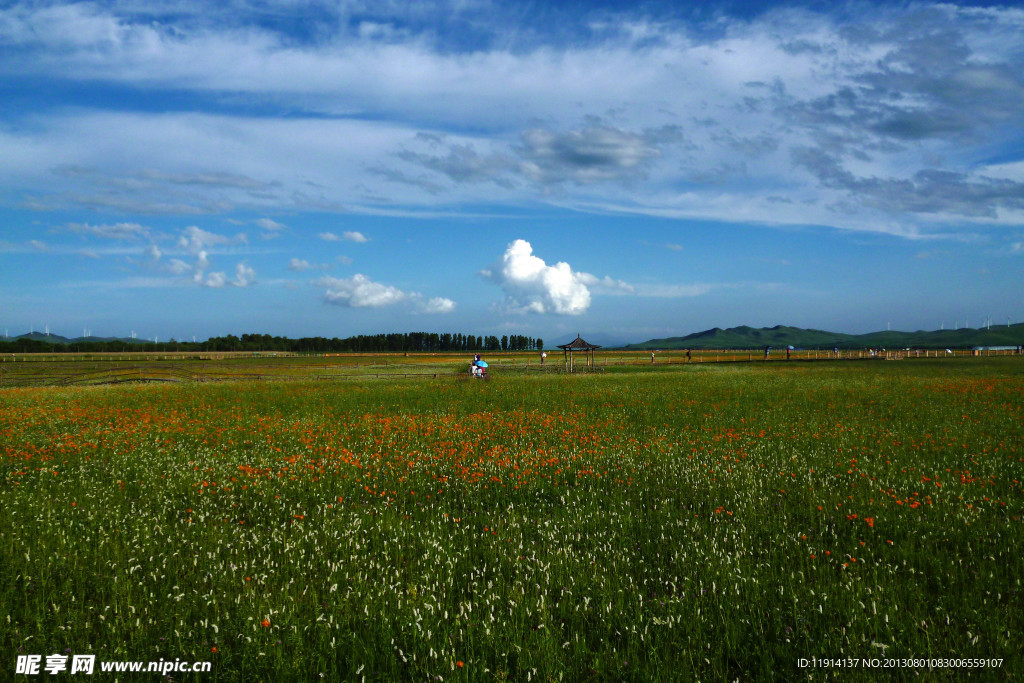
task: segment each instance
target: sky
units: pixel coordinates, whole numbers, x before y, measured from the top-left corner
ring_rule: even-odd
[[[330,337],[414,331],[541,337],[549,347],[582,336],[593,343],[622,344],[722,327],[790,325],[852,333],[1008,324],[1024,321],[1024,10],[1015,3],[841,2],[553,2],[334,0],[125,0],[76,2],[0,1],[0,334],[48,329],[58,334],[189,340],[241,333]]]

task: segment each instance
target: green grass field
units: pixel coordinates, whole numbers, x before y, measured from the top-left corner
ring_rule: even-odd
[[[196,680],[635,681],[907,678],[1001,680],[1021,673],[1024,480],[1024,358],[618,366],[587,376],[494,370],[492,380],[376,381],[184,382],[0,389],[0,649],[7,654],[0,677],[13,676],[17,654],[94,653],[99,660],[193,660],[213,662]],[[812,658],[958,658],[1002,660],[993,668],[803,669],[797,661]]]

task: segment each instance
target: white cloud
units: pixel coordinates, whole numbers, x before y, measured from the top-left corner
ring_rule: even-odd
[[[87,223],[71,223],[67,225],[67,229],[74,233],[85,234],[108,239],[136,239],[149,236],[150,229],[137,223],[123,222],[111,225],[91,225]]]
[[[232,284],[238,287],[246,287],[252,284],[255,279],[255,270],[247,264],[243,262],[236,265],[235,278]]]
[[[388,21],[400,3],[381,3],[375,19],[350,24],[349,3],[318,3],[318,9],[335,18],[317,24],[316,40],[305,41],[276,28],[244,3],[232,6],[229,24],[221,11],[142,9],[141,3],[16,3],[0,10],[0,75],[122,85],[163,96],[168,88],[197,96],[195,112],[116,112],[116,103],[29,113],[31,125],[0,126],[0,185],[24,190],[23,207],[82,207],[183,214],[246,209],[375,212],[553,201],[568,208],[598,212],[602,205],[637,213],[772,224],[811,224],[912,235],[914,229],[959,221],[1013,224],[1023,207],[1024,181],[1019,158],[979,168],[990,149],[1011,149],[1021,133],[1018,114],[1024,104],[1019,8],[876,3],[856,15],[779,7],[740,20],[724,12],[708,25],[620,10],[599,22],[591,12],[557,13],[555,33],[499,16],[491,3],[457,3],[467,14],[465,42],[448,43],[422,15],[410,24]],[[264,116],[240,116],[238,102],[267,108]],[[413,143],[420,133],[445,141],[436,150]],[[277,234],[278,222],[263,218],[267,235]],[[321,238],[338,241],[347,237],[322,232]]]
[[[577,274],[579,281],[591,288],[597,293],[608,294],[631,294],[635,292],[634,286],[620,280],[616,280],[608,276],[601,278],[595,276],[588,273],[581,272]]]
[[[212,288],[219,288],[224,287],[227,282],[227,278],[225,272],[213,272],[204,277],[202,272],[197,272],[195,275],[195,281],[202,286]]]
[[[265,231],[270,232],[274,232],[281,231],[287,227],[283,224],[268,218],[262,218],[255,221],[255,225]]]
[[[442,314],[454,312],[456,304],[453,300],[442,297],[435,297],[428,299],[418,292],[407,292],[393,286],[375,282],[360,273],[348,278],[337,278],[325,276],[314,281],[314,285],[325,287],[324,299],[327,303],[352,308],[379,308],[403,304],[415,312],[430,314]]]
[[[33,239],[28,241],[27,244],[37,251],[45,251],[48,249],[48,245],[42,241]]]
[[[454,311],[456,307],[455,302],[450,299],[441,297],[434,297],[425,302],[420,309],[425,313],[450,313]]]
[[[196,277],[197,281],[202,279],[202,271],[203,271],[210,267],[211,263],[205,250],[200,250],[196,256],[196,261],[195,268],[197,272]]]
[[[192,267],[179,259],[171,259],[168,269],[175,274],[182,275],[191,270],[193,283],[210,288],[220,288],[228,284],[227,275],[221,271],[206,273],[212,265],[209,248],[242,243],[247,242],[246,237],[242,232],[231,238],[222,235],[206,231],[196,226],[189,226],[183,230],[183,234],[179,238],[177,246],[186,251],[196,259]],[[242,287],[252,284],[256,272],[244,262],[236,265],[236,275],[231,284]]]
[[[591,295],[586,282],[596,282],[595,276],[584,273],[574,272],[568,263],[561,262],[548,266],[543,259],[534,255],[531,243],[518,238],[508,246],[498,266],[482,273],[499,283],[513,306],[523,311],[569,315],[580,315],[590,307]]]
[[[289,263],[288,269],[297,272],[301,272],[312,269],[314,266],[304,259],[292,258]]]
[[[155,261],[161,259],[162,253],[158,246],[154,244],[150,244],[145,249],[145,254]]]
[[[356,231],[345,231],[340,236],[332,232],[324,232],[318,233],[318,237],[325,241],[333,242],[346,241],[358,243],[365,243],[370,240],[363,233]]]
[[[178,275],[183,275],[192,270],[192,266],[179,259],[171,259],[168,264],[167,270],[173,274]]]
[[[183,234],[178,241],[178,246],[187,250],[193,255],[197,255],[212,246],[218,246],[242,243],[247,241],[243,232],[232,238],[203,230],[195,226],[189,226],[183,230]]]
[[[326,287],[324,295],[325,299],[328,303],[347,307],[362,308],[376,308],[394,305],[409,300],[409,295],[395,287],[374,282],[362,274],[356,274],[350,278],[342,278],[324,277],[314,281],[316,285]]]

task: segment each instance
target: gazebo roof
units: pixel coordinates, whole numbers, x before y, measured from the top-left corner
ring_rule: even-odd
[[[601,346],[588,343],[578,335],[576,339],[569,343],[562,345],[558,345],[558,348],[565,350],[575,351],[580,350],[594,350],[602,347]]]

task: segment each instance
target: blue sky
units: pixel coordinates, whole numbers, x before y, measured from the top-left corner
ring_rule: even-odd
[[[552,345],[576,336],[607,344],[686,334],[716,326],[785,324],[849,332],[1024,321],[1024,11],[1012,3],[701,3],[614,3],[436,2],[115,0],[111,2],[4,2],[0,9],[0,329],[13,335],[47,326],[58,334],[191,339],[233,333],[336,336],[412,330],[539,336]]]

